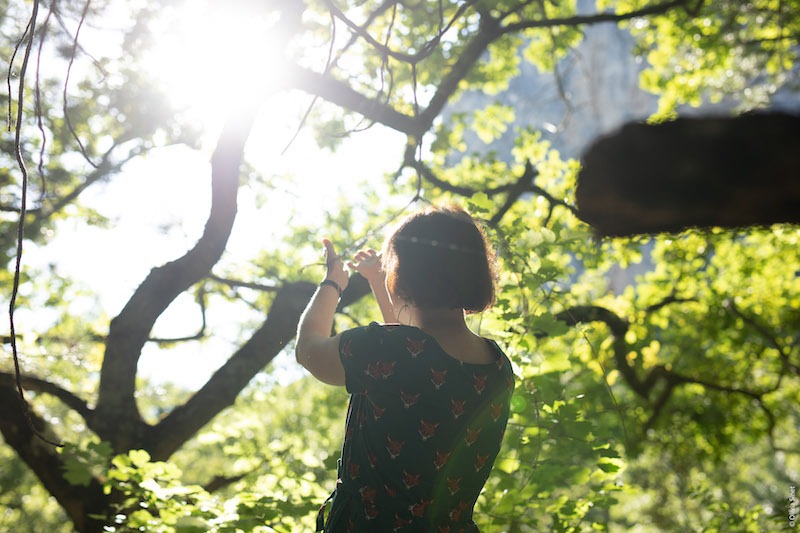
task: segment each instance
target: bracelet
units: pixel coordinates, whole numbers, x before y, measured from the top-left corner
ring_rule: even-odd
[[[339,284],[334,281],[329,279],[326,279],[320,283],[319,286],[321,287],[327,285],[332,287],[336,289],[338,293],[339,298],[343,297],[342,296],[342,292],[343,292]]]

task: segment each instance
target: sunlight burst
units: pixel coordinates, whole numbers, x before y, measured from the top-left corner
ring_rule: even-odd
[[[264,8],[263,4],[243,1],[221,3],[207,0],[180,3],[161,17],[159,37],[148,54],[147,63],[163,86],[172,104],[203,122],[218,110],[262,94],[270,88],[270,84],[280,77],[280,62],[276,60],[282,55],[276,23],[279,13]]]

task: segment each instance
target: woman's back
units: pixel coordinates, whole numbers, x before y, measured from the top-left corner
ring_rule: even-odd
[[[487,351],[478,350],[468,357],[484,360],[476,363],[460,361],[454,349],[446,352],[433,336],[419,328],[393,325],[373,325],[344,332],[340,342],[340,355],[346,374],[348,391],[352,393],[339,473],[340,480],[326,531],[447,531],[475,531],[472,509],[499,450],[507,420],[513,379],[510,363],[496,344],[479,337],[464,340],[474,350],[473,340],[478,340]]]
[[[494,347],[483,338],[467,330],[458,335],[454,335],[449,331],[423,327],[422,330],[434,339],[444,352],[451,357],[464,363],[477,364],[484,364],[494,362],[495,358],[495,352]]]

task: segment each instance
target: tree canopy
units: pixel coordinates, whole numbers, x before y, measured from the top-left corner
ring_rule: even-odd
[[[9,130],[0,143],[0,244],[8,266],[0,276],[9,298],[10,320],[0,372],[0,529],[19,531],[294,531],[312,528],[316,508],[333,487],[346,399],[345,392],[312,382],[286,361],[300,314],[318,282],[322,235],[349,252],[379,244],[383,231],[407,210],[431,202],[457,201],[484,220],[502,265],[500,300],[493,311],[472,319],[472,328],[501,342],[514,364],[518,382],[503,450],[478,504],[476,518],[485,531],[684,530],[765,531],[789,524],[789,494],[800,476],[797,448],[800,389],[800,228],[790,225],[695,229],[600,240],[575,201],[581,154],[558,150],[562,124],[545,124],[522,111],[545,104],[525,83],[531,70],[549,77],[563,121],[600,132],[600,111],[570,94],[566,66],[581,60],[582,46],[598,28],[611,28],[632,43],[629,59],[641,89],[653,95],[655,106],[634,120],[660,122],[708,111],[728,116],[778,107],[796,109],[800,2],[608,1],[591,2],[274,0],[261,2],[83,2],[0,2]],[[167,255],[154,255],[151,244],[122,235],[105,193],[141,168],[161,184],[130,198],[145,227],[151,214],[172,244]],[[65,274],[62,236],[73,231],[73,243],[107,233],[121,245],[113,251],[95,243],[84,262],[111,265],[104,275],[129,291],[119,308],[107,308],[93,286]],[[142,374],[150,354],[162,365],[177,353],[206,358],[211,351],[219,364],[197,388]],[[354,279],[342,296],[336,329],[362,324],[378,317],[364,280]],[[341,177],[329,167],[313,180],[281,162],[281,153],[296,150],[295,163],[343,159]],[[190,231],[153,207],[174,203],[206,219]],[[123,279],[123,266],[135,258],[153,261],[138,280]],[[166,183],[188,173],[195,181],[175,198],[165,198]],[[172,325],[197,325],[196,332],[173,334]],[[380,176],[361,173],[382,157]],[[681,145],[655,146],[666,159]],[[30,253],[46,260],[28,265]]]

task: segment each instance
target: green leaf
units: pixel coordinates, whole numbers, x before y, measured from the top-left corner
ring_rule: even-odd
[[[550,336],[559,336],[565,334],[570,328],[566,323],[557,319],[554,314],[546,313],[540,316],[532,317],[529,321],[529,326],[535,333]]]
[[[64,470],[64,477],[71,485],[88,486],[92,478],[91,471],[87,464],[74,457],[68,457],[65,459]]]
[[[484,192],[477,192],[472,195],[468,201],[469,206],[476,212],[487,212],[494,207],[494,204]]]

